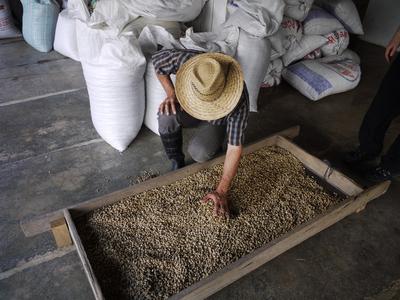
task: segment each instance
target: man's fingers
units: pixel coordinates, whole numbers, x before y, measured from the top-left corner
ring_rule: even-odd
[[[173,102],[171,102],[171,107],[173,115],[174,114],[176,114],[176,110],[175,103]]]
[[[164,108],[166,114],[169,115],[170,110],[169,112],[169,106],[168,102],[166,102]]]
[[[392,62],[391,61],[391,58],[394,54],[393,47],[389,46],[388,48],[387,46],[385,53],[385,57],[388,63]]]
[[[386,49],[385,54],[385,58],[387,62],[390,62],[389,53],[389,49]]]
[[[213,212],[214,216],[219,216],[220,207],[220,203],[217,201],[215,201],[214,204],[214,210]]]
[[[205,196],[200,200],[204,203],[206,203],[211,200],[209,196],[207,195]]]
[[[219,212],[219,216],[224,217],[226,217],[226,214],[230,215],[229,214],[228,208],[226,204],[227,203],[221,203],[220,206]]]
[[[396,51],[397,49],[393,47],[390,52],[390,61],[391,61],[393,57],[396,53]]]
[[[208,203],[207,202],[211,201],[215,202],[215,198],[213,197],[216,197],[212,194],[207,194],[206,197],[205,195],[201,201],[204,203]]]
[[[213,214],[215,216],[228,218],[230,217],[229,208],[226,202],[217,195],[213,193],[209,193],[200,200],[204,203],[209,203],[207,202],[211,201],[214,203]]]
[[[159,112],[162,116],[163,113],[163,110],[164,102],[162,102],[159,107]]]
[[[223,207],[224,206],[220,204],[218,214],[218,216],[223,217],[224,217],[225,213],[225,211]]]

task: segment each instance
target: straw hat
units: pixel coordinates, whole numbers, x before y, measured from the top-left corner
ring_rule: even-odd
[[[206,53],[197,55],[190,59],[180,67],[177,73],[176,78],[175,90],[177,98],[181,106],[187,113],[200,120],[216,120],[227,115],[235,108],[241,97],[243,88],[243,76],[241,68],[238,62],[230,56],[219,53]]]

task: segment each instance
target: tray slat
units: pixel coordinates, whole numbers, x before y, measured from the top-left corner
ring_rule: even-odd
[[[75,225],[67,208],[63,211],[64,217],[68,226],[71,237],[74,243],[80,259],[83,265],[84,270],[86,275],[88,279],[96,300],[104,300],[104,298],[100,286],[94,273],[80,238]]]
[[[168,184],[215,164],[223,162],[225,156],[222,156],[203,163],[196,163],[179,170],[167,174],[121,190],[102,196],[68,207],[68,209],[75,209],[81,212],[88,212],[95,209],[112,203],[130,195],[142,192],[149,189],[162,185]],[[50,230],[51,229],[50,222],[63,218],[63,209],[61,209],[56,211],[28,219],[22,220],[20,222],[20,226],[26,237],[31,237]],[[300,126],[294,126],[281,131],[254,144],[244,147],[243,154],[247,154],[265,146],[271,145],[275,145],[277,135],[292,139],[298,136],[300,131]]]

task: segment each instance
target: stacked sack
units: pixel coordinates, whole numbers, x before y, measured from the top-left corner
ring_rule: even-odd
[[[303,59],[307,54],[311,53],[326,43],[327,39],[322,36],[314,34],[305,34],[303,27],[303,22],[308,16],[313,4],[313,0],[309,0],[305,1],[301,0],[285,0],[285,7],[283,19],[278,31],[274,35],[270,37],[272,47],[271,64],[272,65],[268,70],[262,84],[263,87],[269,87],[280,84],[283,68],[298,60]]]
[[[306,35],[303,31],[303,25],[300,21],[287,16],[284,16],[282,23],[276,35],[270,38],[274,50],[271,59],[271,66],[268,70],[264,78],[263,83],[263,87],[269,87],[280,84],[283,68],[295,61],[302,59],[307,55],[325,44],[327,40],[323,36],[315,35]],[[304,15],[303,10],[294,14],[292,8],[291,12],[295,15],[303,17]]]
[[[51,51],[53,47],[57,18],[60,10],[60,6],[56,0],[21,0],[23,7],[23,15],[22,26],[23,36],[26,42],[38,51],[45,52]]]
[[[195,29],[218,32],[227,28],[234,27],[239,28],[240,32],[237,50],[234,56],[241,66],[243,71],[244,78],[249,93],[250,111],[255,113],[259,107],[257,102],[260,88],[264,78],[265,74],[270,66],[269,59],[272,50],[269,38],[275,34],[281,24],[285,7],[285,2],[281,0],[209,0],[198,19],[195,20],[194,25]]]
[[[224,28],[233,27],[238,27],[240,30],[240,34],[235,58],[241,66],[249,95],[250,109],[251,112],[256,112],[258,108],[258,99],[259,91],[266,73],[270,65],[271,49],[271,44],[269,37],[275,35],[282,21],[285,4],[283,0],[261,0],[253,1],[243,0],[241,1],[231,1],[228,6],[227,11],[227,19],[223,26]]]
[[[118,1],[110,0],[92,1],[88,3],[84,0],[69,0],[67,8],[60,13],[56,30],[54,49],[64,55],[81,62],[89,96],[92,121],[99,135],[114,148],[120,151],[124,151],[137,135],[142,126],[145,113],[145,87],[144,76],[146,69],[146,58],[138,38],[148,26],[162,29],[174,38],[181,35],[182,27],[181,23],[197,16],[200,12],[204,1],[187,0],[183,1],[174,0],[167,4],[162,0],[133,1],[124,0]]]
[[[270,38],[272,46],[272,61],[263,81],[263,86],[268,87],[279,84],[281,76],[304,95],[313,100],[318,100],[328,95],[349,90],[358,85],[361,75],[358,56],[351,51],[345,52],[349,44],[349,33],[362,34],[362,25],[356,8],[352,0],[318,0],[314,6],[312,1],[304,1],[286,0],[285,15],[277,33]]]
[[[285,80],[304,95],[310,99],[315,101],[330,95],[350,90],[356,87],[360,80],[361,72],[359,64],[360,62],[357,54],[347,48],[341,55],[336,55],[324,57],[316,60],[305,60],[292,65],[283,70],[282,74]]]

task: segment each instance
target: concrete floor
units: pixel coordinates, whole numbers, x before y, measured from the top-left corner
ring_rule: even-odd
[[[18,221],[49,212],[132,185],[132,179],[147,169],[166,173],[169,167],[158,136],[144,128],[128,150],[121,154],[101,140],[91,124],[88,98],[80,65],[53,52],[46,54],[36,52],[20,40],[0,42],[0,285],[0,299],[94,299],[77,255],[73,248],[58,251],[49,233],[25,239]],[[361,213],[349,217],[282,255],[214,295],[210,299],[361,299],[375,296],[400,278],[400,183],[395,181],[386,195],[372,203]],[[247,134],[247,143],[253,142],[279,130],[298,124],[302,126],[302,132],[296,143],[320,158],[328,159],[333,165],[366,185],[359,176],[344,167],[340,161],[341,154],[355,145],[359,125],[387,67],[383,58],[383,48],[354,40],[352,48],[361,55],[363,75],[360,85],[353,91],[329,97],[315,103],[306,99],[286,84],[262,92],[260,96],[260,113],[251,114]],[[388,133],[389,143],[400,131],[400,121],[396,120]]]

